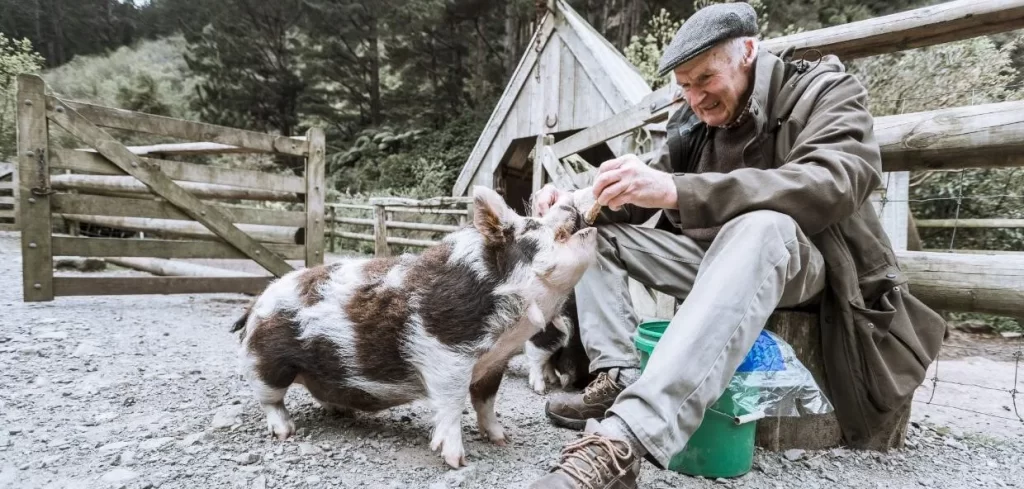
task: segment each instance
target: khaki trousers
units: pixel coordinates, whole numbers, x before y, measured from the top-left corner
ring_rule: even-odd
[[[627,276],[653,289],[683,300],[638,380],[623,390],[607,413],[621,417],[661,467],[668,467],[670,459],[682,449],[702,421],[705,410],[720,397],[776,307],[791,307],[815,300],[825,284],[823,257],[791,218],[778,212],[761,210],[741,215],[725,224],[715,238],[706,248],[688,237],[634,225],[614,224],[598,226],[598,261],[585,274],[575,289],[583,344],[591,360],[591,371],[613,367],[639,367],[639,358],[632,340],[639,319],[631,304]]]

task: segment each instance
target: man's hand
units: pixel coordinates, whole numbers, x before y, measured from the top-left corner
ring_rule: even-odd
[[[593,188],[594,194],[599,203],[617,211],[623,204],[631,204],[645,208],[675,209],[677,205],[676,189],[671,174],[656,170],[646,165],[634,153],[607,161],[600,166]]]
[[[550,183],[547,184],[539,190],[533,199],[533,214],[539,217],[543,217],[553,204],[554,205],[562,196],[564,191]]]

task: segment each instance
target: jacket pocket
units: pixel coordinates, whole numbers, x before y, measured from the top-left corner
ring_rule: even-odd
[[[860,356],[865,376],[863,380],[871,401],[880,411],[888,411],[901,407],[912,395],[923,380],[930,361],[917,335],[907,311],[903,306],[903,290],[895,285],[880,295],[868,308],[850,304],[856,334],[861,351]]]

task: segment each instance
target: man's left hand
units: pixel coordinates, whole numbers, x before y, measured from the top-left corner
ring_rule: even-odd
[[[593,186],[594,195],[599,203],[617,211],[623,204],[632,204],[640,207],[651,208],[673,209],[677,207],[677,194],[672,175],[652,168],[646,165],[633,153],[604,162],[600,167]]]

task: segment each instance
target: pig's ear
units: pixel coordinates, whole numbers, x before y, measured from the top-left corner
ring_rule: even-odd
[[[504,229],[507,224],[509,208],[499,194],[487,187],[478,185],[473,188],[474,206],[474,212],[473,221],[476,228],[483,236],[487,242],[494,243],[502,242],[504,238]]]

